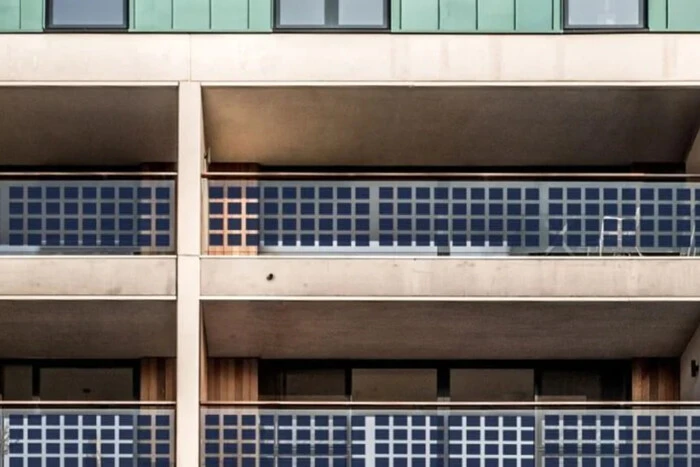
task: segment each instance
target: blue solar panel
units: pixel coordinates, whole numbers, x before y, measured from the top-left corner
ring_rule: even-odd
[[[559,251],[569,253],[586,253],[594,249],[637,252],[641,250],[675,251],[695,245],[696,212],[700,213],[694,198],[700,191],[680,185],[664,186],[629,185],[620,187],[605,183],[521,183],[451,182],[447,187],[437,183],[389,182],[364,182],[312,185],[307,182],[282,182],[267,181],[235,191],[239,196],[257,194],[262,196],[244,199],[222,198],[232,187],[225,185],[219,190],[211,190],[209,213],[215,217],[248,217],[252,222],[231,224],[229,229],[252,230],[256,236],[259,228],[264,229],[259,239],[261,248],[296,247],[349,247],[361,252],[365,248],[438,248],[458,254],[465,248],[504,248],[513,255],[512,248],[524,248],[523,253]],[[210,228],[210,235],[221,235],[224,231]],[[259,215],[264,221],[257,225]]]
[[[10,442],[4,458],[8,465],[23,467],[34,465],[47,466],[54,465],[58,466],[75,465],[81,467],[90,465],[137,466],[149,466],[170,465],[174,458],[173,452],[172,415],[139,415],[137,425],[132,415],[82,414],[68,413],[64,414],[59,411],[52,411],[39,415],[20,414],[4,415],[2,421],[9,434]],[[163,430],[155,430],[157,417],[165,417],[166,423]],[[139,433],[137,438],[135,432]]]
[[[31,182],[11,182],[6,186],[9,202],[8,218],[0,220],[5,223],[10,245],[25,245],[57,249],[69,247],[77,252],[82,248],[102,248],[101,252],[116,251],[134,251],[137,239],[141,239],[138,249],[146,251],[150,248],[154,250],[170,251],[174,248],[173,235],[174,200],[173,184],[168,182],[122,181],[117,182],[99,181],[93,182],[78,181],[57,183]],[[136,230],[136,220],[153,220],[154,229],[149,232]],[[155,183],[153,187],[137,186],[146,183]],[[213,187],[210,194],[216,195],[217,189]],[[0,202],[4,198],[0,192]],[[0,238],[0,243],[8,240]]]

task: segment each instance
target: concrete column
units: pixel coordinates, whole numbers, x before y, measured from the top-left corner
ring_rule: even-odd
[[[700,326],[690,340],[680,360],[680,399],[683,401],[700,401],[700,371],[693,377],[692,364],[694,360],[700,366]]]
[[[692,174],[696,174],[700,173],[700,132],[698,132],[694,139],[693,143],[686,156],[686,173]]]
[[[178,197],[177,218],[177,356],[177,405],[176,428],[177,450],[176,458],[178,466],[195,467],[199,465],[199,453],[200,363],[200,336],[201,332],[200,309],[200,249],[201,177],[204,155],[203,150],[204,144],[201,87],[199,83],[181,82],[179,87],[178,160],[177,193]]]

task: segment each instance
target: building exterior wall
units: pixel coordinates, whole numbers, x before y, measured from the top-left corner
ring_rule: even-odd
[[[562,33],[562,0],[391,0],[391,32],[416,33],[460,33],[539,34]],[[148,0],[129,0],[130,15],[129,32],[207,32],[212,33],[235,32],[273,32],[273,0],[172,0],[168,1]],[[655,32],[700,32],[700,5],[694,0],[649,0],[648,11],[648,30]],[[0,32],[43,32],[45,23],[45,9],[43,0],[1,0],[0,5]]]
[[[326,34],[321,42],[317,34],[301,34],[188,35],[70,34],[0,35],[0,83],[56,83],[89,84],[117,82],[168,85],[178,81],[192,81],[220,85],[322,84],[327,85],[405,85],[419,83],[434,86],[513,84],[535,86],[558,84],[598,86],[611,84],[629,86],[652,85],[691,85],[700,82],[700,34],[648,34],[528,36],[499,35],[446,35]]]
[[[177,299],[177,360],[149,358],[141,363],[141,394],[143,401],[176,401],[177,464],[184,466],[200,466],[201,402],[258,400],[258,360],[238,358],[207,358],[201,313],[201,299],[240,301],[250,298],[280,299],[320,297],[419,300],[467,299],[584,301],[611,300],[700,301],[697,258],[396,258],[202,257],[212,251],[202,250],[202,179],[207,151],[202,111],[202,86],[319,85],[491,85],[660,86],[700,86],[700,35],[688,34],[700,30],[700,7],[695,0],[649,0],[648,32],[634,35],[564,35],[561,4],[558,0],[392,0],[390,31],[399,34],[263,34],[229,35],[220,33],[269,33],[274,29],[272,0],[130,0],[129,32],[158,34],[12,34],[44,31],[45,6],[42,0],[0,0],[0,33],[0,65],[0,82],[10,86],[123,84],[179,86],[177,256],[132,258],[77,257],[0,258],[0,300],[41,300],[50,297],[78,296],[82,299]],[[637,360],[632,375],[634,401],[700,400],[700,387],[689,373],[700,342],[700,332],[694,336],[680,360],[680,378],[676,361]]]

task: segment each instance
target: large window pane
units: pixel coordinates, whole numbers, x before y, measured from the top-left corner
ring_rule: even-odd
[[[134,399],[133,369],[129,368],[41,368],[40,373],[40,397],[44,400],[77,400],[100,401],[128,401]]]
[[[263,400],[317,401],[342,401],[346,400],[345,387],[345,370],[341,368],[286,368],[273,364],[262,364],[259,372],[260,395]]]
[[[3,371],[3,384],[2,391],[0,395],[2,399],[9,400],[14,400],[25,401],[32,400],[33,396],[32,377],[33,379],[32,367],[28,365],[9,365],[4,367],[4,372],[0,366],[0,371]]]
[[[619,401],[628,399],[628,390],[631,377],[628,364],[596,364],[597,368],[561,369],[543,370],[541,376],[540,399],[555,401],[561,400],[580,401]]]
[[[342,369],[318,369],[316,370],[287,370],[285,373],[285,391],[284,398],[290,400],[313,400],[320,401],[345,400],[345,371]]]
[[[643,13],[640,0],[567,0],[567,27],[639,27],[643,26]]]
[[[49,18],[48,27],[104,28],[117,27],[127,28],[126,7],[126,2],[123,0],[48,0],[49,10]]]
[[[276,0],[276,28],[308,28],[312,29],[335,28],[383,28],[388,27],[387,14],[387,0]]]
[[[352,369],[352,400],[357,401],[378,401],[382,402],[393,401],[401,401],[412,402],[437,400],[437,371],[433,369]]]
[[[593,371],[543,371],[542,375],[541,390],[541,395],[542,399],[558,400],[581,401],[600,401],[602,398],[602,383],[600,374]]]
[[[534,370],[530,369],[452,369],[450,373],[450,397],[452,401],[481,402],[490,401],[494,402],[501,401],[505,402],[516,401],[534,401]]]
[[[278,13],[280,26],[294,27],[313,26],[323,26],[326,21],[326,15],[325,0],[279,0]]]
[[[338,17],[340,26],[355,27],[370,26],[379,27],[385,25],[385,21],[384,0],[339,0],[339,12]]]

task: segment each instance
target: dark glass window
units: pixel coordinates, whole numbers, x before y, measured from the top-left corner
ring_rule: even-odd
[[[290,365],[262,362],[259,375],[260,395],[263,400],[319,401],[346,401],[346,373],[344,368],[311,363],[300,365]]]
[[[374,361],[313,360],[281,361],[261,361],[259,372],[260,394],[263,400],[318,401],[340,401],[345,400],[379,402],[428,402],[440,400],[449,400],[457,402],[570,401],[623,401],[631,399],[631,365],[629,361],[545,361],[539,362],[517,361],[505,362],[485,361],[465,362],[380,360]]]
[[[126,0],[47,0],[47,9],[46,28],[51,29],[126,29],[128,25],[128,9]]]
[[[614,401],[629,400],[631,369],[628,363],[598,363],[566,369],[566,365],[562,365],[558,368],[552,368],[544,369],[540,375],[540,384],[539,399],[546,401]],[[577,366],[573,364],[569,366]]]
[[[438,383],[437,370],[432,368],[352,368],[352,401],[383,401],[387,402],[400,401],[410,402],[421,401],[436,401],[438,396]]]
[[[530,368],[519,368],[515,369],[501,368],[452,368],[450,372],[450,401],[457,401],[478,402],[491,401],[495,402],[528,401],[534,401],[535,379],[535,370]]]
[[[276,7],[275,24],[277,29],[383,29],[388,27],[388,9],[387,0],[276,0]]]
[[[571,29],[632,29],[645,27],[645,20],[646,0],[565,0],[565,27]]]

